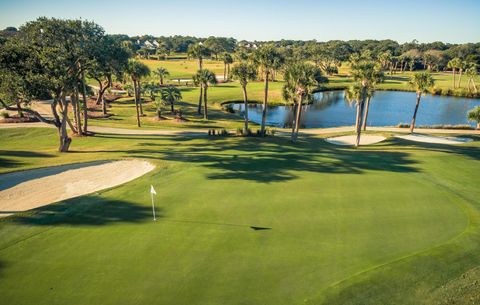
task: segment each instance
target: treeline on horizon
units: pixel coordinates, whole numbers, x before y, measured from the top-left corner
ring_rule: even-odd
[[[150,35],[132,36],[121,34],[110,34],[109,36],[120,42],[129,49],[132,53],[142,57],[166,58],[168,55],[188,52],[190,46],[195,44],[202,43],[210,50],[213,58],[218,59],[219,55],[226,53],[244,52],[248,53],[265,44],[273,44],[278,48],[288,57],[292,58],[312,60],[327,72],[336,73],[342,62],[348,61],[351,55],[368,53],[371,57],[388,60],[392,63],[392,69],[405,70],[427,69],[439,71],[448,69],[448,62],[455,58],[480,65],[480,42],[459,44],[447,43],[439,41],[427,43],[420,43],[415,40],[401,44],[391,39],[379,40],[370,39],[366,40],[332,40],[324,42],[313,40],[248,41],[244,40],[239,41],[230,37],[218,37],[212,36],[205,38],[178,35],[172,36],[154,36]],[[9,37],[17,33],[17,28],[9,27],[0,32],[0,43]],[[156,41],[159,46],[147,47],[143,44],[147,41],[151,42]]]

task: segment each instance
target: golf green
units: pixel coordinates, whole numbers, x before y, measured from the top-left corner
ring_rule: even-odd
[[[420,144],[392,138],[376,145],[357,149],[332,145],[314,137],[304,138],[294,145],[285,138],[240,138],[168,136],[129,136],[101,135],[85,138],[75,138],[70,154],[55,153],[55,131],[47,129],[0,129],[0,167],[2,172],[84,161],[127,158],[146,159],[158,166],[155,170],[138,179],[110,190],[68,200],[0,220],[0,304],[305,304],[403,304],[436,303],[439,299],[430,299],[440,287],[480,265],[480,189],[480,146],[478,141],[457,146]],[[149,191],[152,184],[156,190],[157,221],[153,221]],[[31,152],[33,137],[36,151]]]

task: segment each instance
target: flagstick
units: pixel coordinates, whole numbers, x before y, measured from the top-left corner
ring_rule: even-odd
[[[154,204],[153,193],[151,193],[152,208],[153,216],[154,221],[156,221],[155,210]]]

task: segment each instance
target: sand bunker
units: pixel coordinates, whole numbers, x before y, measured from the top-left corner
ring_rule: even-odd
[[[0,175],[0,217],[4,217],[21,211],[25,211],[63,200],[87,194],[122,184],[137,178],[154,169],[154,165],[148,162],[140,160],[122,160],[120,161],[102,161],[67,165],[16,172]]]
[[[326,141],[333,144],[340,145],[355,145],[356,139],[356,135],[350,135],[346,136],[343,136],[327,138],[324,140]],[[386,138],[382,136],[368,135],[362,135],[360,139],[360,145],[369,145],[377,143],[382,141],[386,139]]]
[[[419,134],[410,134],[408,135],[396,135],[397,138],[399,138],[407,140],[419,142],[437,144],[444,144],[455,145],[473,141],[474,140],[470,138],[448,137],[434,136]]]

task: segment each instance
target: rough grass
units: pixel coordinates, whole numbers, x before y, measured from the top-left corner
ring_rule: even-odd
[[[401,304],[437,303],[431,297],[433,293],[480,265],[479,191],[480,147],[478,142],[457,146],[426,145],[395,139],[357,150],[328,144],[317,138],[304,138],[294,146],[285,138],[191,138],[179,136],[123,136],[105,135],[75,139],[70,154],[55,153],[55,131],[47,129],[0,130],[0,170],[4,172],[56,164],[115,158],[143,158],[155,163],[157,169],[143,177],[117,188],[62,202],[0,221],[0,294],[5,304],[92,304],[101,300],[102,304]],[[158,221],[153,223],[148,191],[151,183],[157,188]],[[251,226],[269,228],[256,231]]]

